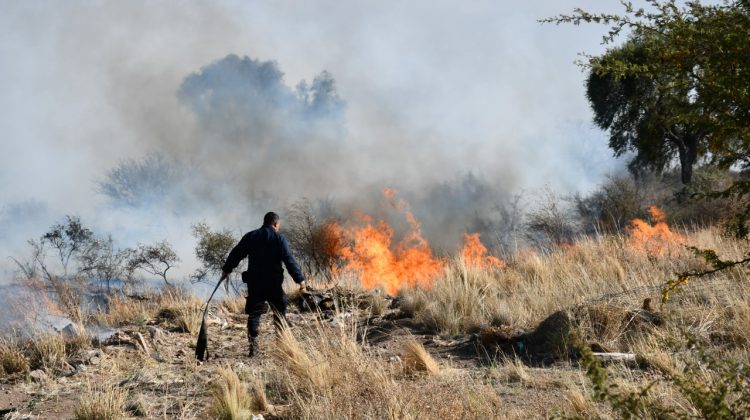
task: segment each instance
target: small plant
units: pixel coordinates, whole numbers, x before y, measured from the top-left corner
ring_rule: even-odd
[[[240,420],[249,419],[252,414],[250,409],[252,402],[251,398],[244,383],[242,383],[235,372],[228,366],[222,366],[217,371],[219,378],[213,383],[212,396],[213,396],[211,410],[212,418],[223,420]]]
[[[161,309],[158,316],[165,318],[173,322],[179,331],[191,334],[197,334],[201,323],[202,311],[202,307],[203,303],[192,294],[176,288],[171,288],[164,291],[159,298],[159,302]]]
[[[81,398],[78,405],[75,410],[74,415],[74,420],[114,420],[124,418],[125,414],[123,408],[126,398],[126,391],[113,385],[97,385],[87,384],[87,391]]]
[[[407,372],[424,372],[431,375],[436,375],[440,373],[440,366],[435,360],[416,339],[410,338],[403,346],[403,358],[405,366]]]
[[[31,359],[31,367],[36,369],[40,368],[49,371],[54,371],[61,368],[65,365],[67,358],[66,345],[65,341],[61,335],[57,333],[39,333],[31,339],[32,354]]]
[[[27,372],[30,366],[28,361],[18,347],[13,343],[9,342],[0,343],[0,377],[13,374]]]
[[[221,302],[221,306],[225,308],[228,311],[233,314],[244,314],[246,300],[244,296],[238,295],[234,296],[228,296],[224,298]]]
[[[318,352],[313,349],[305,350],[289,328],[283,328],[277,336],[276,344],[271,355],[281,364],[286,365],[290,373],[301,383],[314,389],[321,389],[329,386],[332,376],[330,366],[322,356]]]

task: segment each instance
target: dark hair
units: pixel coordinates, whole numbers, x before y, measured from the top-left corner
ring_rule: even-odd
[[[279,215],[274,212],[267,212],[264,217],[263,224],[266,226],[271,226],[275,224],[280,220]]]

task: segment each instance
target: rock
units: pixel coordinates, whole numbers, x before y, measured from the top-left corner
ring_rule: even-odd
[[[29,375],[32,380],[36,382],[41,382],[47,379],[48,378],[47,373],[40,369],[37,369],[30,372]]]
[[[149,334],[152,341],[158,344],[163,344],[163,340],[165,336],[165,334],[163,330],[155,326],[147,326],[146,328]]]
[[[63,338],[67,339],[71,339],[75,338],[81,334],[82,332],[81,328],[77,326],[77,325],[73,323],[70,323],[64,327],[61,331]]]
[[[264,418],[262,414],[256,414],[252,416],[251,420],[264,420]]]
[[[396,355],[397,356],[390,356],[388,360],[389,363],[394,363],[401,362],[401,358],[400,357]]]
[[[90,359],[89,360],[89,364],[90,364],[95,366],[100,364],[101,359],[98,357],[95,356]]]
[[[566,311],[557,311],[549,316],[539,324],[535,330],[525,336],[523,342],[523,350],[530,356],[543,359],[565,357],[569,354],[569,350],[575,346],[574,339],[574,325],[570,314]]]

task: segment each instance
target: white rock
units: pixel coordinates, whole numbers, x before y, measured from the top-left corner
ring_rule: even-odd
[[[43,370],[39,369],[30,372],[29,375],[33,381],[40,382],[46,379],[47,379],[47,375]]]

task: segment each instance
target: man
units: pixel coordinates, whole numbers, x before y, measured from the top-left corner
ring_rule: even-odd
[[[245,313],[249,315],[248,324],[249,356],[252,357],[258,350],[257,338],[259,333],[260,318],[265,308],[264,303],[268,302],[274,314],[274,322],[277,332],[282,326],[282,321],[285,317],[287,306],[287,299],[282,287],[283,279],[282,261],[295,282],[300,286],[300,290],[305,290],[305,279],[299,265],[291,253],[287,239],[279,231],[281,226],[279,217],[275,212],[270,212],[265,215],[262,227],[246,234],[229,254],[222,268],[221,280],[225,279],[238,265],[241,260],[248,256],[248,270],[242,273],[243,282],[247,283],[248,295],[246,300]]]

